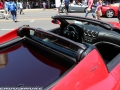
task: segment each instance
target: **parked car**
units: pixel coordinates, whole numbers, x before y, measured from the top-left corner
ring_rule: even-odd
[[[69,3],[69,11],[72,12],[85,12],[88,6],[85,4],[75,4],[71,3],[70,5]],[[65,13],[66,9],[65,11],[65,5],[63,3],[60,8],[60,11]]]
[[[107,6],[102,6],[102,12],[103,16],[105,16],[109,18],[111,18],[115,16],[118,16],[118,6],[114,5],[105,5]]]
[[[34,28],[27,25],[19,27],[0,37],[0,86],[3,87],[7,87],[7,86],[11,87],[19,85],[23,85],[26,87],[41,87],[45,90],[120,90],[120,24],[116,22],[105,22],[89,18],[81,17],[77,16],[61,15],[56,16],[52,16],[52,23],[60,25],[56,28],[50,29],[49,31],[39,28]]]

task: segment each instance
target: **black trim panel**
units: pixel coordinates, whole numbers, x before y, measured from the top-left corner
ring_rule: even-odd
[[[66,15],[55,15],[57,16],[53,16],[50,18],[57,19],[65,19],[78,20],[85,21],[90,23],[94,23],[95,24],[103,27],[110,30],[113,30],[114,26],[113,28],[113,25],[106,22],[100,21],[102,20],[97,20],[90,18],[83,17],[77,16],[72,16],[68,15],[70,16]]]
[[[30,30],[32,30],[39,33],[39,32],[44,33],[49,35],[53,35],[55,37],[63,40],[71,43],[76,45],[82,49],[84,49],[82,50],[86,49],[86,46],[84,44],[78,43],[75,42],[71,40],[61,36],[53,33],[51,32],[46,31],[38,28],[39,29],[36,28],[26,27],[23,27],[19,28],[17,32],[18,36],[22,37],[26,36],[29,37],[30,35]]]
[[[8,48],[12,47],[17,44],[22,42],[24,39],[20,37],[18,37],[16,38],[11,40],[7,42],[1,44],[0,47],[0,51],[4,50]]]
[[[113,70],[120,62],[120,52],[116,57],[107,64],[108,70],[109,71]]]
[[[69,56],[64,54],[52,49],[53,48],[50,48],[46,46],[41,43],[37,43],[39,42],[33,40],[26,37],[27,42],[28,41],[31,41],[33,44],[33,41],[35,45],[39,45],[40,47],[41,48],[47,51],[60,57],[63,56],[61,57],[69,61],[71,60],[72,63],[76,63],[76,62],[75,58]]]

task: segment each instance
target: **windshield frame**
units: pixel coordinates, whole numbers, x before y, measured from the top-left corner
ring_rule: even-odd
[[[96,26],[96,25],[105,29],[109,30],[113,30],[114,26],[112,24],[105,22],[103,22],[103,21],[90,18],[77,16],[63,15],[58,15],[60,16],[57,15],[55,16],[50,17],[55,20],[59,20],[61,23],[62,24],[66,23],[65,22],[69,24],[70,23],[66,21],[66,19],[73,20],[82,21],[83,22],[87,22]]]

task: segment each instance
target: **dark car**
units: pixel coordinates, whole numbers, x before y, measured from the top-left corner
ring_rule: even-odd
[[[57,28],[54,28],[48,31],[40,28],[33,28],[29,26],[22,26],[0,37],[0,87],[16,87],[21,85],[25,87],[41,87],[45,90],[119,90],[120,86],[119,81],[120,83],[120,31],[119,24],[112,22],[109,23],[93,19],[83,17],[64,15],[58,15],[52,17],[52,23],[61,25]]]

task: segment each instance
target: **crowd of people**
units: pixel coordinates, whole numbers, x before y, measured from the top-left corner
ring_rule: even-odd
[[[103,1],[102,0],[98,0],[96,3],[96,6],[93,5],[94,0],[88,0],[88,4],[87,2],[88,6],[88,7],[86,11],[85,17],[87,17],[90,12],[92,13],[93,18],[100,20],[100,16],[102,16],[101,8],[103,3]],[[94,10],[94,8],[95,8],[95,9]]]
[[[94,0],[88,0],[87,4],[88,6],[88,8],[87,8],[85,17],[87,17],[89,13],[92,13],[93,18],[98,19],[96,20],[100,20],[100,18],[102,15],[101,9],[103,8],[101,8],[103,4],[105,5],[109,5],[109,2],[105,2],[102,0],[97,0],[96,4],[94,4]],[[118,20],[120,24],[120,5],[119,3],[118,12]],[[94,8],[95,8],[95,9],[94,10]]]
[[[4,15],[6,20],[8,20],[10,15],[11,16],[12,16],[13,21],[16,22],[17,22],[17,14],[21,14],[19,15],[24,14],[23,9],[40,8],[43,8],[44,11],[48,6],[48,3],[44,1],[43,2],[39,2],[29,1],[28,0],[25,2],[22,1],[24,0],[16,0],[18,1],[14,0],[5,0],[4,2],[0,0],[0,10],[4,10],[5,11]]]
[[[4,9],[5,11],[4,16],[5,14],[5,19],[7,19],[8,20],[10,15],[11,16],[12,16],[13,21],[16,22],[17,22],[17,17],[16,19],[17,13],[22,14],[24,14],[23,9],[23,4],[22,0],[17,2],[15,2],[12,0],[8,0],[4,1],[4,3],[0,0],[0,9]]]
[[[87,0],[89,1],[84,0],[84,4],[85,2],[88,6],[88,8],[87,8],[85,17],[87,17],[90,12],[92,12],[92,14],[93,18],[100,19],[100,16],[103,14],[101,12],[102,0],[99,0],[95,3],[97,3],[96,7],[97,5],[95,12],[93,9],[94,0]],[[69,4],[71,3],[70,0],[63,0],[63,2],[62,2],[60,1],[62,0],[55,0],[55,4],[57,9],[57,15],[60,15],[60,7],[62,3],[64,3],[65,4],[66,14],[67,16],[68,14]],[[96,15],[95,16],[95,14],[96,14]]]
[[[87,17],[89,13],[92,13],[93,18],[98,19],[96,20],[100,20],[100,18],[102,15],[101,8],[103,4],[106,5],[108,4],[107,0],[106,2],[101,0],[82,0],[83,5],[84,4],[87,4],[88,5],[88,9],[87,7],[85,17]],[[74,2],[70,2],[70,0],[63,0],[63,2],[60,0],[55,0],[55,4],[57,9],[57,15],[60,15],[60,8],[62,3],[66,4],[65,5],[66,13],[67,16],[68,14],[69,4]],[[76,4],[77,3],[79,4],[81,3],[76,2],[76,0],[74,0]]]
[[[22,0],[17,2],[11,1],[13,0],[8,0],[4,2],[4,3],[0,0],[0,9],[4,9],[6,14],[9,15],[9,14],[12,15],[12,18],[15,23],[17,20],[16,15],[18,14],[16,13],[23,14],[24,14],[23,10],[24,6]],[[87,17],[89,13],[92,13],[93,18],[98,19],[96,20],[100,20],[100,18],[102,15],[101,8],[103,4],[103,1],[101,0],[96,0],[98,1],[94,0],[83,0],[85,4],[86,3],[88,5],[88,9],[87,7],[85,17]],[[55,0],[55,4],[57,9],[57,15],[60,15],[60,8],[62,3],[64,3],[66,11],[66,15],[68,15],[69,8],[69,4],[73,2],[70,2],[70,0]],[[32,2],[31,3],[27,1],[26,4],[26,8],[30,9],[30,8],[34,7],[34,4],[31,4]],[[40,2],[41,7],[42,9],[42,6],[44,11],[46,7],[46,2],[44,1],[42,2]],[[118,14],[119,24],[120,22],[120,7],[119,5],[119,10]],[[37,3],[36,7],[38,5]],[[6,19],[8,19],[7,16]]]
[[[65,5],[66,11],[67,16],[68,14],[69,4],[71,3],[70,0],[63,0],[63,2],[60,0],[55,0],[55,4],[57,9],[57,15],[60,15],[60,8],[62,3],[66,4]]]
[[[49,8],[48,1],[43,1],[45,0],[41,1],[37,0],[36,1],[32,0],[28,0],[25,2],[22,1],[24,0],[14,0],[14,1],[17,6],[18,2],[21,2],[23,6],[23,9],[28,9],[41,8]],[[3,9],[5,5],[5,3],[7,0],[2,1],[4,0],[0,0],[0,9]],[[52,2],[50,2],[50,8],[55,8],[55,4]]]

